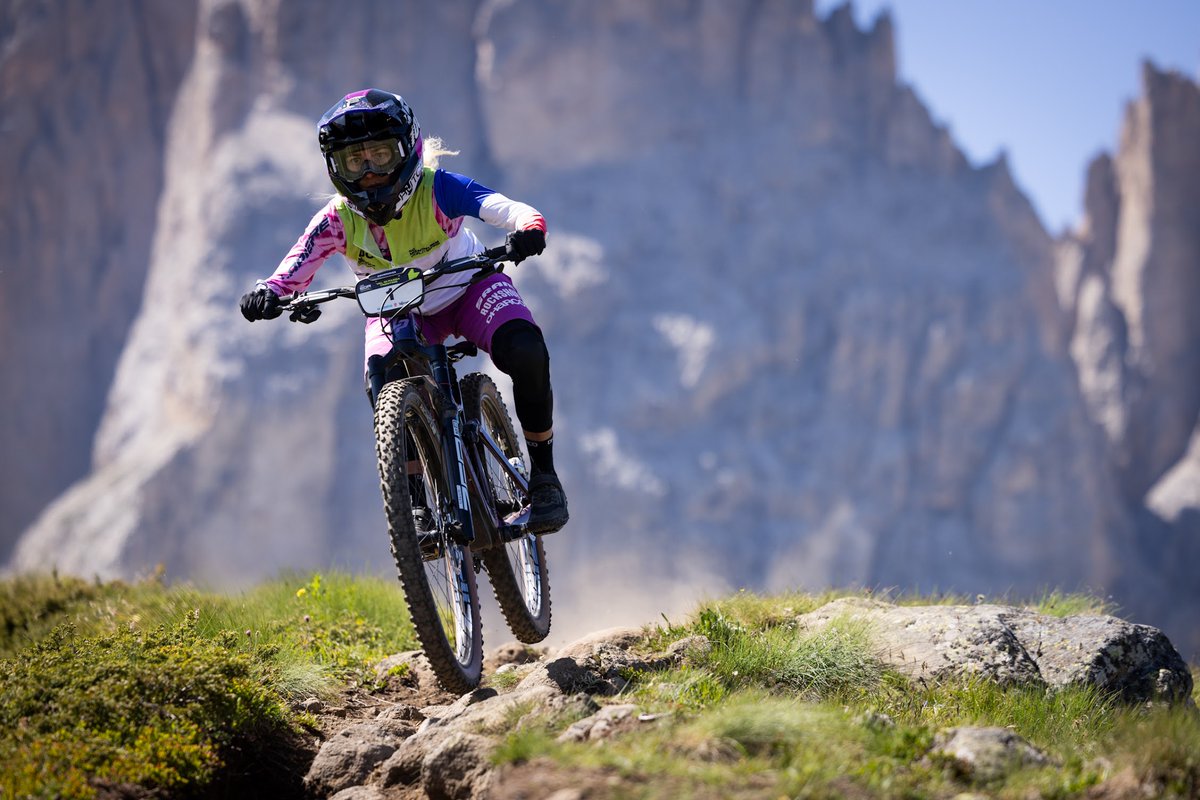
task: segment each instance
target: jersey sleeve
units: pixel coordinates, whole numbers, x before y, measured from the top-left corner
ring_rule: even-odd
[[[336,252],[345,253],[345,232],[332,200],[311,219],[305,231],[284,258],[271,276],[258,284],[267,286],[279,296],[306,290],[312,282],[316,272],[329,256]]]
[[[465,176],[443,170],[436,170],[433,191],[436,204],[447,218],[471,216],[508,231],[531,229],[546,231],[546,224],[540,212],[531,206],[511,199]]]

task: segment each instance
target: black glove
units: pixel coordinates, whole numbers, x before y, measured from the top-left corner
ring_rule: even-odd
[[[255,289],[243,295],[240,301],[240,309],[245,319],[251,322],[262,319],[272,319],[278,317],[282,312],[280,298],[269,288],[265,286],[260,286]]]
[[[509,233],[506,242],[507,255],[514,263],[518,263],[526,258],[540,254],[544,251],[546,243],[545,232],[539,229],[525,229]]]

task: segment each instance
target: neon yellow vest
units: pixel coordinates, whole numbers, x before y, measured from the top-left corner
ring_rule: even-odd
[[[391,258],[390,262],[382,254],[369,229],[368,221],[350,208],[343,197],[335,206],[345,232],[346,248],[345,256],[358,269],[384,270],[408,263],[435,250],[450,238],[436,219],[433,198],[434,169],[425,168],[421,179],[413,195],[404,206],[401,218],[389,222],[383,227]]]

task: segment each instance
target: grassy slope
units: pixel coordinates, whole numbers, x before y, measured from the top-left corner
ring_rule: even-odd
[[[1150,788],[1153,796],[1200,797],[1200,719],[1195,709],[1135,709],[1113,704],[1093,690],[1073,689],[1050,694],[1026,689],[1004,689],[983,680],[917,686],[878,664],[870,655],[869,632],[851,618],[815,635],[797,631],[793,619],[833,598],[797,594],[767,598],[745,593],[702,607],[686,623],[647,630],[647,651],[658,650],[688,635],[703,634],[712,642],[712,650],[669,672],[636,675],[623,696],[605,702],[636,703],[643,714],[660,715],[656,723],[602,744],[556,741],[567,720],[525,726],[509,735],[495,757],[517,774],[525,764],[597,777],[595,796],[646,797],[951,797],[973,790],[1000,797],[1081,797],[1110,778]],[[1010,727],[1051,757],[1055,766],[1023,769],[1001,780],[974,786],[948,764],[926,756],[938,730],[961,725]],[[1030,605],[1048,614],[1105,613],[1110,609],[1095,599],[1051,593]],[[897,603],[930,603],[928,598],[899,598]],[[937,598],[934,602],[959,603],[963,599]]]
[[[100,584],[52,576],[25,576],[0,584],[0,797],[88,798],[108,786],[131,786],[179,792],[221,786],[237,795],[238,776],[247,775],[249,783],[295,789],[306,767],[296,737],[314,719],[292,708],[299,700],[373,682],[372,663],[387,655],[416,647],[400,592],[394,582],[338,575],[285,576],[237,597],[208,594],[186,586],[168,587],[158,582]]]
[[[1161,792],[1193,797],[1200,789],[1200,724],[1191,710],[1128,710],[1083,689],[1047,695],[972,682],[915,687],[871,658],[869,631],[849,618],[815,636],[799,633],[792,619],[832,598],[799,594],[763,597],[744,593],[703,606],[687,621],[646,629],[647,653],[685,637],[703,633],[713,646],[674,671],[635,675],[623,695],[602,702],[632,702],[659,719],[602,745],[557,743],[557,735],[573,718],[542,718],[508,733],[495,757],[510,777],[530,770],[559,771],[574,781],[595,773],[599,795],[659,797],[951,797],[969,787],[946,765],[924,757],[937,729],[962,724],[1010,726],[1057,760],[1055,768],[1027,769],[982,789],[999,796],[1075,797],[1125,769]],[[233,598],[155,582],[99,584],[47,576],[0,581],[0,797],[90,797],[114,784],[197,796],[236,793],[238,776],[258,764],[278,774],[251,779],[294,792],[306,766],[296,736],[315,721],[296,707],[303,698],[342,690],[375,691],[373,664],[386,655],[416,647],[398,588],[390,581],[331,575],[284,577]],[[1036,604],[1050,614],[1105,610],[1090,599],[1050,594]],[[902,598],[900,602],[963,602],[955,598]],[[511,673],[490,679],[502,691],[512,683]]]

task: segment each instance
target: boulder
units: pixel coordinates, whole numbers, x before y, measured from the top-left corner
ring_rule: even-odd
[[[492,775],[491,753],[495,746],[495,742],[485,737],[463,732],[456,732],[445,739],[424,758],[421,768],[421,780],[422,786],[430,800],[482,800],[490,796],[490,786]]]
[[[984,783],[1002,778],[1011,772],[1026,766],[1040,766],[1050,764],[1050,759],[1008,728],[985,727],[957,727],[938,732],[930,756],[947,761],[959,776],[974,782]]]
[[[412,725],[401,721],[379,719],[350,725],[330,737],[320,748],[304,779],[305,788],[311,794],[326,796],[366,783],[374,770],[392,755],[402,740],[413,733]]]
[[[632,727],[629,722],[636,723],[638,707],[631,703],[605,706],[592,715],[570,725],[558,738],[558,742],[598,741],[610,737],[619,730]]]
[[[329,798],[329,800],[385,800],[384,794],[377,788],[370,786],[354,786],[340,791],[336,794]]]
[[[1007,685],[1044,686],[1053,689],[1069,686],[1091,686],[1129,702],[1161,701],[1169,703],[1189,702],[1193,681],[1186,663],[1161,630],[1105,615],[1048,616],[1025,608],[984,604],[972,606],[899,606],[873,600],[845,597],[797,618],[799,626],[816,631],[836,620],[849,618],[869,624],[879,659],[916,680],[937,680],[975,675]]]
[[[518,688],[511,692],[501,695],[492,689],[483,688],[467,694],[451,705],[428,707],[420,711],[426,718],[413,736],[404,740],[388,757],[381,770],[385,787],[414,784],[421,777],[425,760],[447,740],[459,733],[475,735],[497,735],[508,730],[511,725],[524,714],[543,707],[560,694],[549,687],[538,686],[524,689]]]

